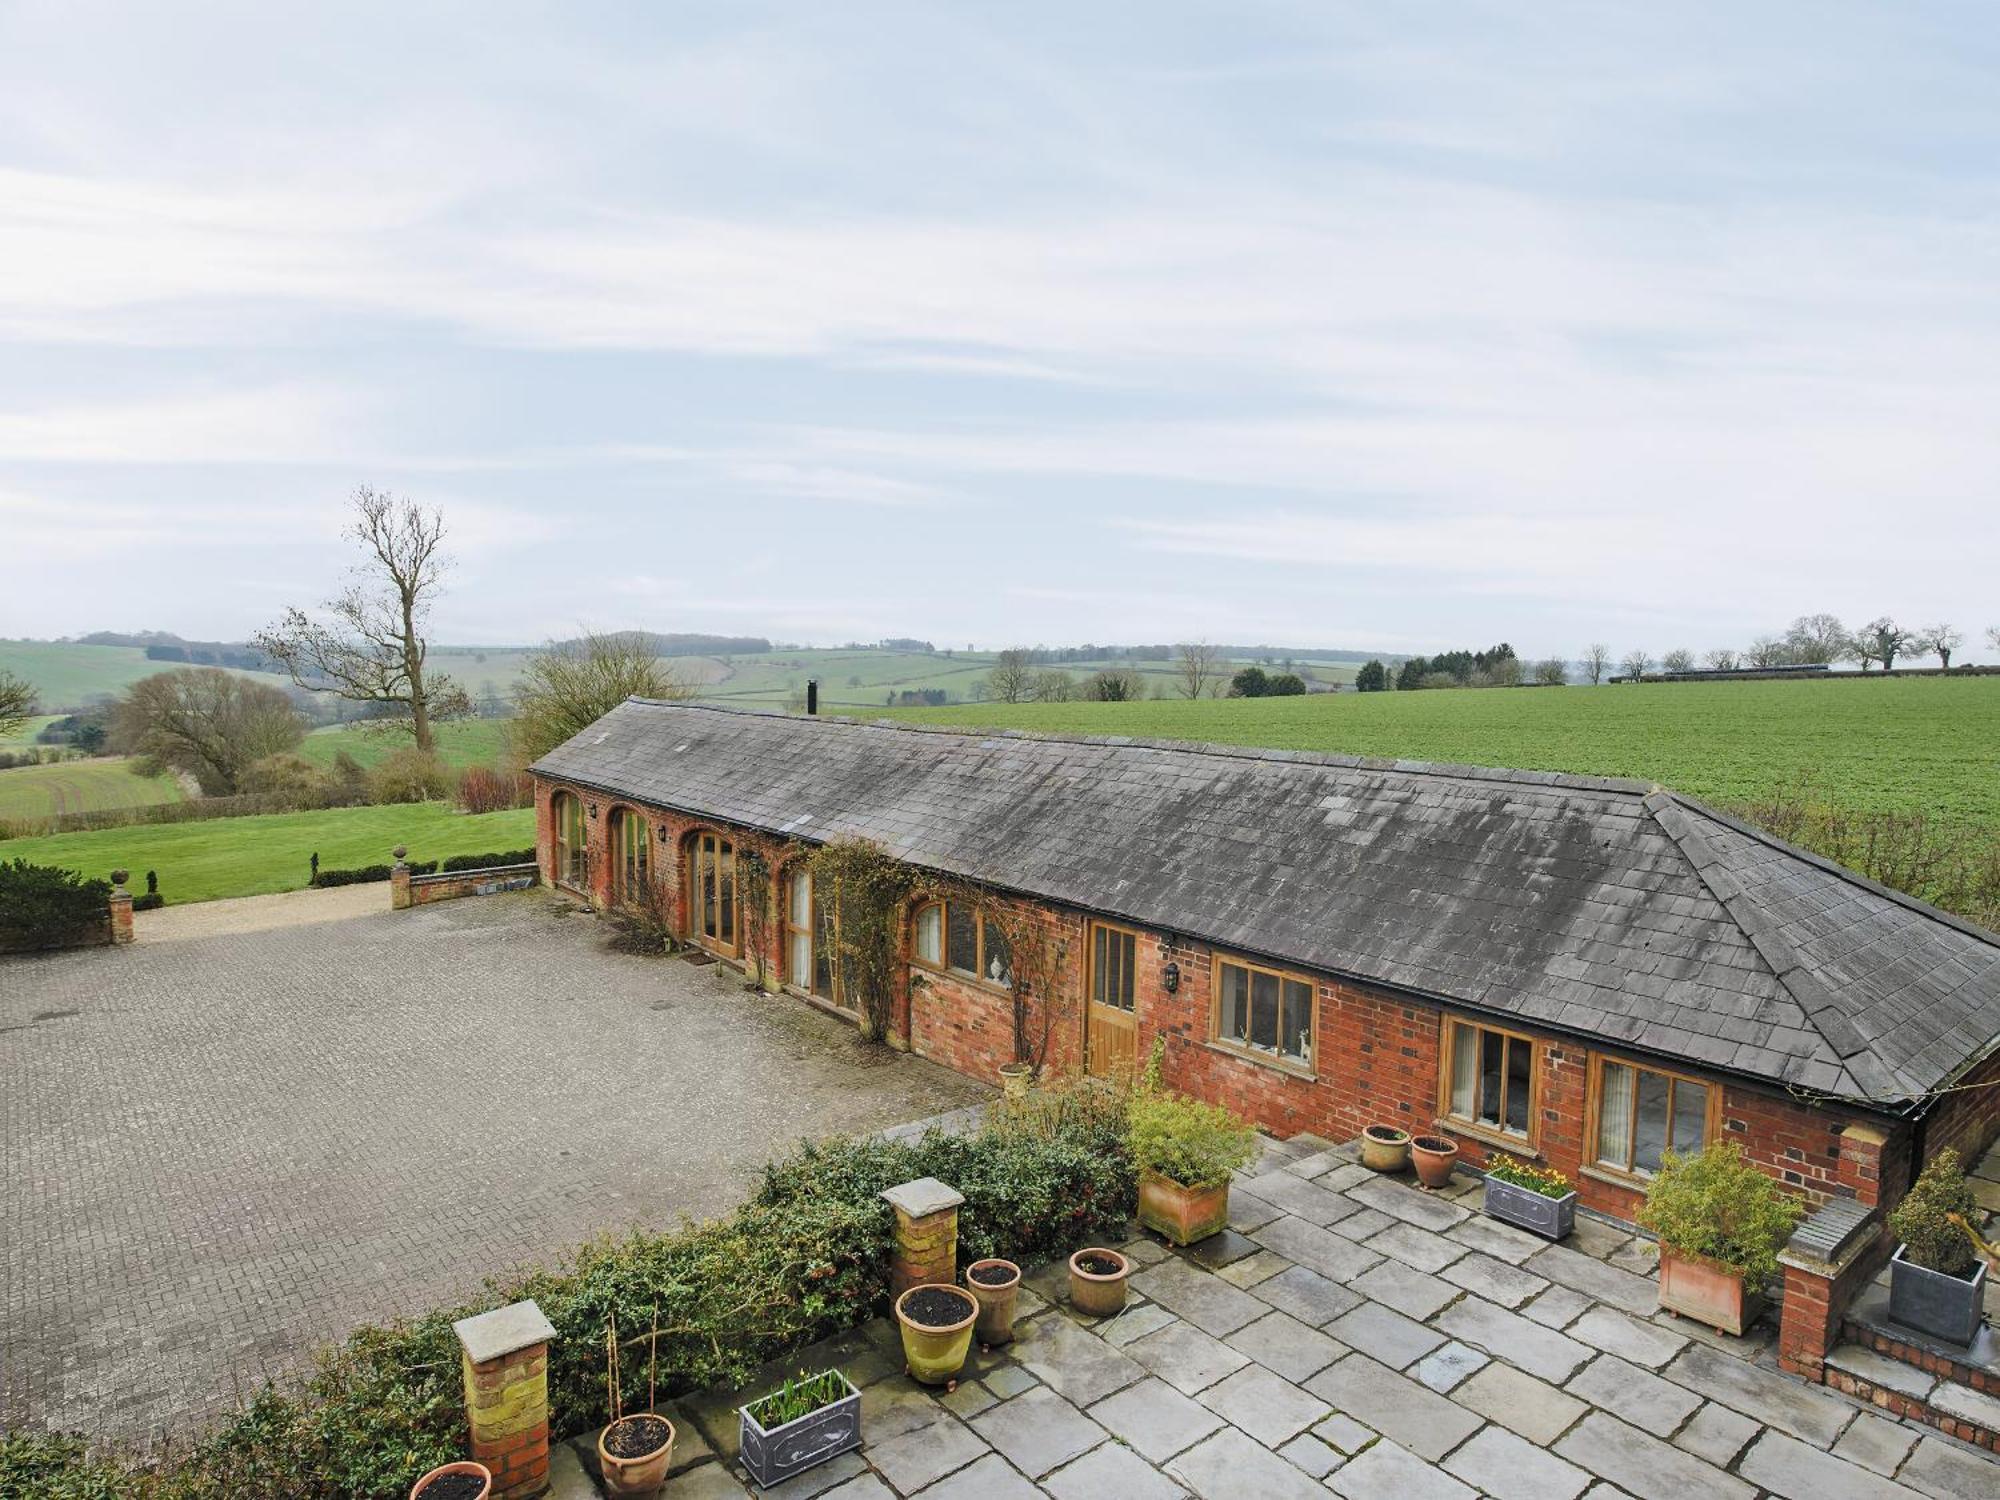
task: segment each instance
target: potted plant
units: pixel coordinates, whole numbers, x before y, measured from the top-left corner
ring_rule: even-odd
[[[1400,1173],[1409,1165],[1411,1145],[1410,1133],[1392,1125],[1379,1123],[1367,1125],[1362,1133],[1361,1164],[1379,1173]]]
[[[1426,1189],[1441,1188],[1449,1183],[1459,1147],[1455,1139],[1440,1133],[1412,1137],[1410,1144],[1410,1151],[1420,1183]],[[1438,1128],[1434,1121],[1434,1131]]]
[[[622,1367],[614,1315],[606,1321],[607,1379],[611,1420],[599,1433],[597,1450],[605,1492],[618,1500],[653,1500],[666,1481],[676,1434],[672,1422],[651,1409],[656,1403],[658,1314],[655,1308],[649,1367],[648,1411],[625,1415],[622,1398]]]
[[[1890,1317],[1897,1322],[1952,1344],[1969,1345],[1980,1329],[1987,1267],[1975,1252],[1974,1241],[1961,1226],[1972,1222],[1978,1210],[1955,1149],[1938,1153],[1888,1219],[1889,1227],[1901,1242],[1891,1262]]]
[[[1131,1263],[1121,1252],[1103,1247],[1087,1247],[1076,1252],[1069,1259],[1070,1296],[1072,1305],[1080,1312],[1092,1317],[1109,1317],[1121,1311],[1126,1302]]]
[[[1206,1238],[1227,1227],[1230,1174],[1253,1159],[1256,1149],[1255,1131],[1246,1121],[1225,1108],[1166,1092],[1135,1094],[1128,1111],[1130,1149],[1139,1173],[1138,1216],[1142,1224],[1182,1247]]]
[[[740,1445],[743,1464],[758,1487],[767,1489],[830,1458],[862,1445],[860,1394],[839,1369],[830,1369],[787,1379],[782,1387],[740,1408]]]
[[[908,1288],[894,1303],[909,1375],[923,1384],[946,1386],[947,1390],[955,1390],[958,1374],[968,1356],[979,1305],[970,1293],[949,1284],[929,1283]]]
[[[977,1260],[968,1267],[965,1275],[966,1285],[979,1307],[974,1332],[984,1349],[1011,1342],[1021,1276],[1020,1266],[1000,1257]]]
[[[1689,1316],[1729,1333],[1740,1334],[1756,1320],[1764,1287],[1776,1269],[1778,1252],[1802,1214],[1801,1206],[1784,1194],[1775,1181],[1744,1160],[1737,1143],[1717,1141],[1696,1156],[1682,1157],[1668,1151],[1648,1188],[1638,1219],[1658,1236],[1660,1247],[1659,1307],[1673,1314]]]
[[[1031,1063],[1024,1061],[1015,1061],[1000,1065],[998,1072],[1004,1099],[1011,1105],[1017,1105],[1026,1099],[1033,1077],[1034,1069]]]
[[[1553,1240],[1561,1240],[1573,1232],[1577,1192],[1565,1175],[1552,1167],[1540,1167],[1510,1155],[1495,1152],[1486,1163],[1484,1212],[1489,1216]]]
[[[410,1500],[486,1500],[492,1489],[492,1472],[483,1464],[470,1461],[457,1461],[433,1468],[416,1481],[410,1492]]]

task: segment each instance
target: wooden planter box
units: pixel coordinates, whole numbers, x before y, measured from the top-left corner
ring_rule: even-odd
[[[1980,1331],[1987,1266],[1978,1261],[1974,1274],[1969,1278],[1931,1270],[1904,1259],[1904,1247],[1899,1245],[1891,1262],[1890,1316],[1894,1321],[1948,1343],[1968,1346]]]
[[[1660,1251],[1658,1306],[1672,1314],[1688,1316],[1732,1335],[1740,1335],[1754,1323],[1762,1307],[1762,1296],[1746,1289],[1742,1275],[1701,1257],[1685,1256],[1662,1245]]]
[[[841,1372],[836,1372],[848,1395],[794,1421],[767,1432],[751,1414],[748,1406],[740,1409],[741,1458],[745,1468],[759,1487],[768,1489],[836,1455],[861,1446],[860,1394]]]
[[[1577,1194],[1574,1189],[1559,1198],[1552,1198],[1524,1187],[1488,1176],[1485,1181],[1484,1211],[1487,1215],[1553,1241],[1558,1241],[1568,1236],[1574,1228]]]

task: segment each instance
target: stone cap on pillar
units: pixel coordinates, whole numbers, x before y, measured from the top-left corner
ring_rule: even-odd
[[[1837,1198],[1831,1200],[1796,1228],[1780,1258],[1786,1264],[1808,1269],[1840,1262],[1873,1241],[1875,1213],[1871,1208],[1852,1199]]]
[[[910,1219],[921,1218],[962,1206],[965,1201],[963,1194],[935,1177],[925,1177],[881,1191],[880,1196],[901,1214]]]
[[[486,1364],[532,1346],[552,1342],[557,1332],[534,1300],[525,1300],[454,1322],[453,1327],[468,1359],[475,1365]]]

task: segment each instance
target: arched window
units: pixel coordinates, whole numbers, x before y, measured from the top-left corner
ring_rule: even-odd
[[[985,915],[967,903],[947,900],[928,902],[916,912],[913,959],[922,966],[953,971],[1005,988],[1011,984],[1011,954],[1004,934],[998,924],[987,921]]]
[[[555,878],[559,883],[580,890],[587,889],[587,841],[582,804],[576,796],[567,792],[557,792],[552,803],[552,820],[554,831]]]
[[[689,840],[688,866],[689,918],[693,933],[707,945],[733,954],[739,947],[735,851],[731,841],[717,833],[698,833]]]
[[[616,904],[629,907],[643,905],[649,896],[649,847],[650,831],[645,819],[633,810],[621,807],[612,812],[610,822],[610,845],[612,857],[613,899]]]

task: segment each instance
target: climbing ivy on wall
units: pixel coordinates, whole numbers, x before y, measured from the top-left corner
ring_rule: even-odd
[[[902,910],[915,884],[914,871],[870,839],[840,838],[819,846],[808,856],[815,895],[825,914],[838,955],[843,981],[859,1003],[861,1032],[867,1039],[880,1040],[887,1034],[899,966]]]

